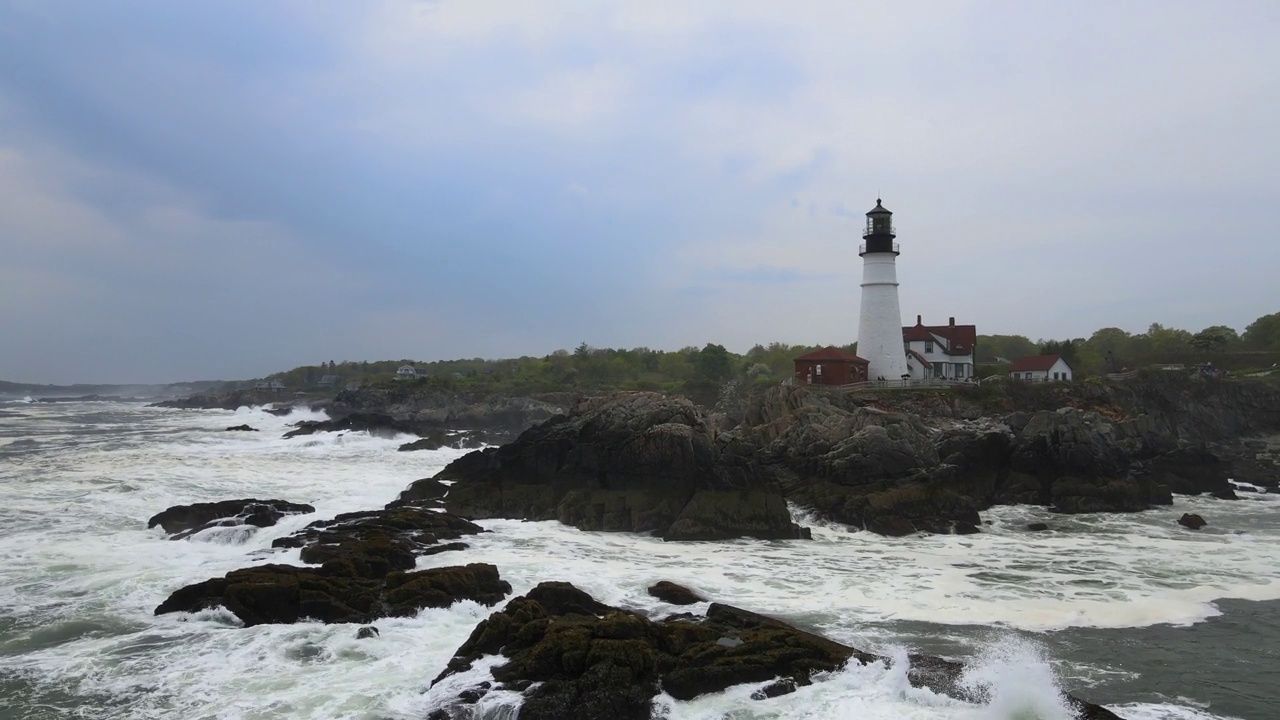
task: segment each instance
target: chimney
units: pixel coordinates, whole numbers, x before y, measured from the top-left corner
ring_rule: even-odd
[[[923,325],[922,324],[922,317],[921,315],[917,315],[917,326]]]
[[[955,318],[950,316],[949,321],[949,325],[952,327],[956,326],[955,325]]]

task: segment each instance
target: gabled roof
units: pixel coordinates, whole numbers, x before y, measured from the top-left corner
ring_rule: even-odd
[[[921,355],[917,352],[913,350],[909,350],[908,354],[920,363],[923,368],[931,368],[931,363],[928,361]]]
[[[903,338],[905,342],[922,341],[935,341],[941,337],[946,346],[945,353],[952,356],[967,356],[972,353],[976,343],[976,325],[958,325],[926,326],[919,322],[914,326],[903,327]]]
[[[832,346],[813,351],[794,359],[796,361],[843,361],[861,364],[870,364],[868,361],[856,355]]]
[[[1062,359],[1059,355],[1053,354],[1048,355],[1043,355],[1029,356],[1018,358],[1012,361],[1011,372],[1029,372],[1042,371],[1047,372],[1053,367],[1056,362]]]
[[[904,341],[931,341],[935,340],[932,333],[928,327],[921,325],[917,325],[903,328],[903,335]]]

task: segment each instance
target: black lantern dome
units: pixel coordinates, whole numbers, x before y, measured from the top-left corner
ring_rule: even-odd
[[[877,197],[877,204],[873,209],[866,213],[866,227],[863,236],[865,242],[860,249],[860,256],[870,253],[891,253],[895,255],[899,255],[898,244],[894,242],[896,231],[892,223],[892,213],[882,205],[881,199]]]

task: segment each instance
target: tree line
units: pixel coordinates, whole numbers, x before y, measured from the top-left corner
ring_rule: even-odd
[[[266,380],[280,380],[291,390],[322,392],[340,390],[349,385],[378,385],[402,382],[421,388],[452,392],[489,392],[515,395],[618,390],[650,390],[685,394],[701,402],[711,402],[730,380],[771,385],[793,375],[793,358],[827,345],[773,343],[756,345],[741,355],[715,343],[666,351],[642,347],[629,349],[597,348],[584,343],[571,350],[561,349],[544,356],[497,359],[478,358],[423,362],[409,360],[325,362],[271,375]],[[1112,326],[1100,329],[1087,338],[1033,340],[1021,335],[979,335],[976,344],[979,375],[1007,372],[1006,361],[1029,355],[1052,353],[1064,356],[1079,378],[1157,363],[1212,363],[1229,370],[1263,369],[1280,360],[1280,312],[1259,318],[1239,333],[1226,326],[1213,326],[1194,332],[1152,324],[1146,332],[1134,334]],[[420,378],[407,381],[392,380],[398,367],[413,364]],[[856,354],[855,343],[839,347]],[[334,382],[319,386],[327,375]]]

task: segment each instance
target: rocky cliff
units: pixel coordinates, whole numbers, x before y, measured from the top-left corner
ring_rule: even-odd
[[[441,481],[452,483],[443,497],[443,508],[471,519],[499,517],[540,520],[553,519],[588,530],[654,532],[667,539],[698,540],[742,536],[766,538],[796,538],[803,532],[790,519],[786,502],[769,469],[754,461],[754,447],[717,433],[705,412],[686,399],[641,392],[581,400],[570,412],[527,430],[510,444],[473,452],[451,463],[435,477],[414,484],[401,495],[399,503],[430,501],[442,496]]]
[[[1154,375],[1122,383],[957,388],[946,392],[852,393],[800,387],[775,386],[741,404],[728,422],[687,402],[645,392],[582,400],[570,413],[534,427],[507,446],[472,453],[405,491],[398,503],[435,502],[464,517],[553,519],[587,529],[657,532],[667,539],[707,539],[738,536],[795,537],[797,532],[785,519],[785,501],[814,510],[818,516],[882,534],[979,532],[980,511],[997,504],[1038,504],[1063,513],[1136,511],[1171,502],[1171,492],[1234,496],[1230,478],[1271,486],[1280,485],[1280,471],[1264,445],[1242,439],[1280,431],[1280,388],[1269,384]]]

